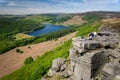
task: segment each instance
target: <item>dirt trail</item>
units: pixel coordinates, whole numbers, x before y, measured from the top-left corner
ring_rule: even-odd
[[[30,56],[34,58],[34,59],[38,57],[36,56],[40,56],[42,55],[46,52],[55,48],[59,45],[63,43],[65,43],[63,42],[73,37],[76,33],[75,31],[74,33],[72,33],[60,38],[56,41],[52,40],[54,41],[49,41],[36,44],[29,45],[31,48],[28,48],[28,45],[27,46],[19,47],[20,51],[21,50],[25,52],[22,54],[16,53],[16,48],[9,51],[1,55],[0,56],[0,77],[4,76],[5,75],[9,74],[18,69],[22,66],[25,64],[23,64],[25,59]]]

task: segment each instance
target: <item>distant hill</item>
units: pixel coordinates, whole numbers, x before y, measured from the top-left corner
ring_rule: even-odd
[[[83,17],[84,16],[80,16],[76,15],[74,16],[70,19],[64,22],[63,24],[66,25],[71,25],[69,26],[77,25],[75,26],[79,25],[78,26],[82,24],[86,23],[88,22],[82,19]]]
[[[83,15],[81,16],[87,15],[91,16],[92,15],[96,16],[100,16],[104,18],[114,18],[115,17],[120,18],[120,12],[116,12],[108,11],[93,11],[91,12],[79,13],[75,15]]]
[[[88,11],[90,12],[78,13],[52,13],[38,14],[30,14],[26,15],[28,14],[24,15],[15,15],[10,14],[6,15],[7,14],[0,14],[0,18],[2,16],[6,17],[5,16],[13,17],[14,16],[14,17],[17,16],[31,16],[40,15],[53,16],[66,15],[74,15],[72,16],[77,15],[82,15],[80,16],[89,15],[89,16],[92,15],[99,16],[107,18],[108,17],[112,17],[110,18],[115,17],[120,18],[120,12],[106,11]]]

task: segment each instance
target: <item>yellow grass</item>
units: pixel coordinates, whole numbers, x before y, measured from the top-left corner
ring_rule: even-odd
[[[34,37],[23,33],[19,33],[17,34],[16,34],[15,38],[16,36],[16,40],[21,40],[22,39]]]

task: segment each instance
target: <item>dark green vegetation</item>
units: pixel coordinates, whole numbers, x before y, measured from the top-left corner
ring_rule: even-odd
[[[22,54],[20,53],[24,53],[24,52],[17,48],[16,51],[16,52]]]
[[[63,36],[66,34],[67,34],[74,31],[75,30],[69,29],[70,30],[65,30],[61,32],[60,31],[55,33],[48,34],[41,36],[33,38],[20,40],[16,40],[15,37],[16,34],[21,32],[25,33],[31,31],[41,28],[43,28],[45,23],[50,23],[54,24],[56,23],[60,23],[69,19],[70,18],[71,18],[69,14],[68,16],[66,15],[61,16],[63,15],[32,15],[30,16],[0,16],[0,54],[1,54],[9,50],[19,46],[23,46],[28,44],[41,42],[49,40]]]
[[[60,57],[64,57],[67,58],[69,53],[69,49],[70,49],[72,45],[71,44],[71,40],[66,41],[63,45],[62,45],[53,50],[46,53],[42,56],[38,57],[35,61],[30,64],[24,66],[18,70],[14,72],[13,73],[3,77],[3,78],[0,79],[2,80],[37,80],[39,79],[48,72],[49,69],[53,60]],[[77,30],[78,32],[76,36],[85,36],[89,33],[93,31],[97,30],[100,25],[99,23],[94,23],[96,24],[90,23],[92,24],[86,24],[82,26],[77,28]]]
[[[33,58],[31,57],[29,57],[25,59],[24,64],[29,64],[33,62]]]

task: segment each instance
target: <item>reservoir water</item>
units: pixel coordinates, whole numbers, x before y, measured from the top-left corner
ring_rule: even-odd
[[[58,25],[46,24],[44,28],[35,30],[35,31],[27,33],[29,34],[27,35],[38,36],[44,34],[50,33],[51,32],[55,32],[59,30],[65,29],[66,28],[70,28],[70,27]]]

